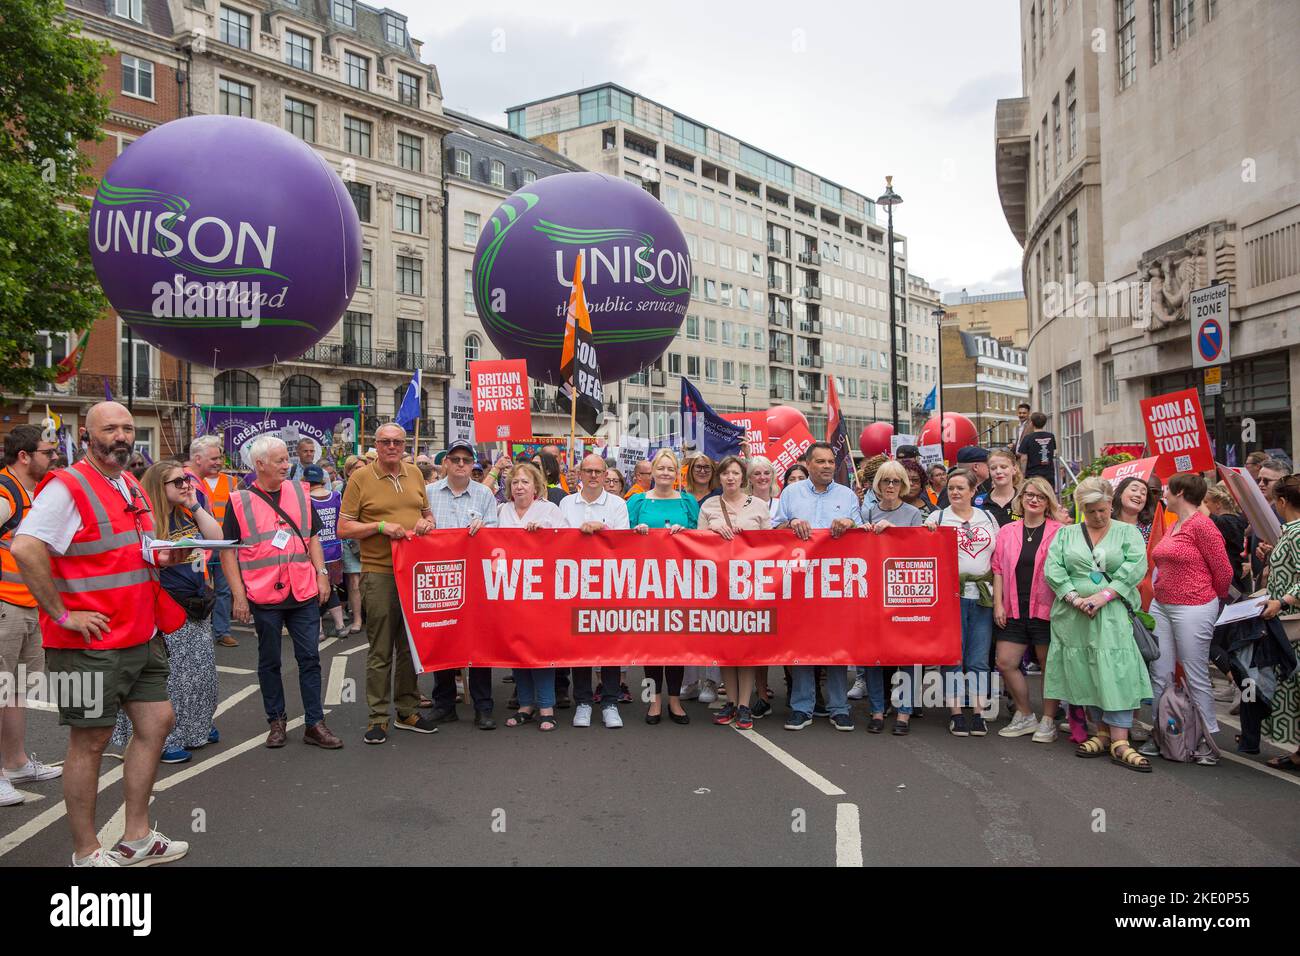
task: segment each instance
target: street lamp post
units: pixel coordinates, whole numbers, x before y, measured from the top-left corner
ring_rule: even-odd
[[[742,396],[742,413],[747,413],[747,393],[750,386],[747,384],[742,383],[739,388]]]
[[[891,395],[890,400],[892,427],[896,433],[898,429],[897,339],[896,323],[893,207],[902,202],[902,197],[892,188],[892,176],[886,176],[886,192],[876,200],[877,205],[887,207],[887,249],[889,276],[890,368]]]
[[[938,343],[937,356],[936,414],[940,427],[941,435],[943,428],[943,385],[942,362],[942,322],[946,312],[942,309],[937,309],[932,312],[938,330],[936,338]]]

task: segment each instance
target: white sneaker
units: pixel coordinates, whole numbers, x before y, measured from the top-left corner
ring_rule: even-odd
[[[867,691],[864,679],[860,678],[856,678],[854,683],[847,694],[848,699],[855,700],[860,700],[867,696]]]
[[[682,700],[697,700],[700,696],[700,687],[698,681],[693,681],[683,687],[679,697]]]
[[[715,682],[711,680],[705,680],[700,689],[698,695],[699,702],[707,704],[716,701],[718,696]]]
[[[4,775],[11,782],[16,783],[45,781],[62,776],[62,768],[46,765],[39,761],[34,754],[30,754],[28,762],[22,767],[16,770],[5,770]]]
[[[1038,727],[1038,719],[1033,713],[1025,714],[1017,712],[1009,723],[998,731],[999,736],[1008,738],[1024,736],[1035,732]]]
[[[22,804],[25,798],[15,789],[10,781],[4,777],[0,775],[0,806],[8,806]]]
[[[1148,757],[1153,757],[1161,755],[1158,743],[1152,737],[1147,739],[1138,750],[1139,754]]]
[[[170,840],[154,828],[145,839],[129,842],[121,840],[112,848],[111,855],[119,866],[149,866],[176,861],[182,858],[187,854],[189,846],[187,842]]]
[[[107,867],[116,868],[122,866],[110,853],[102,848],[98,848],[89,856],[78,860],[74,852],[71,866],[75,868],[90,867]]]
[[[1054,743],[1058,737],[1058,730],[1054,718],[1044,717],[1039,721],[1038,726],[1033,735],[1032,741],[1040,743]]]
[[[609,729],[617,729],[623,727],[623,722],[616,706],[608,706],[602,708],[602,719],[605,727]]]
[[[1060,721],[1057,725],[1059,731],[1063,733],[1071,733],[1071,726],[1068,720],[1064,721]]]
[[[582,703],[576,706],[572,723],[573,727],[591,727],[592,706],[590,704]]]

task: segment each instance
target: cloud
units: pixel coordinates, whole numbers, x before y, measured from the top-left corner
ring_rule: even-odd
[[[990,276],[980,277],[962,276],[958,277],[942,276],[931,282],[934,287],[945,293],[965,290],[968,294],[974,295],[1020,291],[1022,287],[1022,273],[1019,265],[997,271]]]
[[[975,77],[961,84],[944,104],[929,104],[927,108],[939,117],[949,120],[967,121],[989,117],[993,114],[997,99],[1019,96],[1021,92],[1021,81],[1018,73],[998,72]],[[992,128],[990,124],[988,135],[992,136]]]

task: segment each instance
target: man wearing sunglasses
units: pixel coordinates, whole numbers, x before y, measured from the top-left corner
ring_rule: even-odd
[[[1255,479],[1261,493],[1277,516],[1277,510],[1273,493],[1279,481],[1292,473],[1292,469],[1285,460],[1274,458],[1269,458],[1259,464]],[[1263,541],[1252,531],[1250,538],[1252,570],[1257,581],[1261,578],[1270,554],[1274,546]]]

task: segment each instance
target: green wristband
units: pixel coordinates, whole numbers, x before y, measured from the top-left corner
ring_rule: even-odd
[[[378,525],[378,529],[379,533],[383,534],[384,532],[385,521],[381,520]]]

